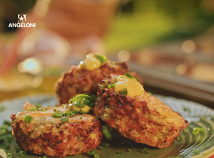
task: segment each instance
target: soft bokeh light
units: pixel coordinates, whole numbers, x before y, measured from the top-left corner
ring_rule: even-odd
[[[191,40],[186,40],[183,44],[182,46],[183,50],[187,53],[192,53],[195,49],[195,43]]]
[[[130,57],[130,53],[126,50],[121,50],[118,54],[118,59],[121,61],[128,61]]]
[[[176,72],[181,75],[185,73],[186,71],[186,66],[182,64],[178,65],[176,68]]]
[[[27,59],[26,59],[22,62],[18,64],[18,70],[23,73],[29,73],[35,75],[41,73],[42,70],[41,63],[38,59],[34,58],[29,58]]]
[[[214,64],[210,64],[203,62],[198,64],[197,64],[192,68],[190,76],[195,79],[199,81],[206,82],[214,82]]]
[[[184,57],[184,64],[187,65],[193,65],[195,63],[196,57],[195,58],[194,54],[190,54]]]

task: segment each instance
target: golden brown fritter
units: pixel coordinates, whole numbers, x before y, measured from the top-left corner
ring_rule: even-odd
[[[13,130],[17,144],[21,147],[22,150],[33,153],[38,155],[57,156],[75,155],[78,154],[85,153],[95,148],[99,145],[102,138],[102,133],[100,123],[94,116],[88,114],[82,115],[78,114],[72,117],[69,117],[69,122],[62,122],[60,118],[56,118],[52,117],[53,109],[49,109],[46,111],[29,111],[11,115],[12,125]],[[25,115],[29,115],[33,117],[32,121],[28,123],[23,119]]]
[[[75,95],[79,94],[88,93],[92,95],[95,95],[97,91],[98,85],[99,84],[101,83],[104,78],[108,77],[112,74],[117,74],[115,75],[124,74],[129,71],[128,65],[124,62],[114,63],[116,62],[108,62],[103,65],[98,69],[92,70],[94,71],[89,71],[84,69],[80,69],[76,66],[72,66],[69,72],[64,73],[61,78],[57,81],[56,86],[56,92],[58,99],[61,104],[64,103],[68,103],[69,99],[70,99]]]
[[[97,97],[95,104],[94,110],[94,114],[99,117],[104,121],[111,127],[116,129],[124,136],[135,141],[135,142],[140,143],[146,144],[154,147],[163,148],[169,147],[178,135],[179,137],[179,132],[187,127],[188,123],[184,118],[177,113],[173,111],[170,107],[164,104],[160,101],[154,96],[150,96],[149,94],[145,92],[144,95],[132,97],[115,92],[114,88],[108,88],[108,85],[113,81],[105,80],[103,84],[98,88]]]

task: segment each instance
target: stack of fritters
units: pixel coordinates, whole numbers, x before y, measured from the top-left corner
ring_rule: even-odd
[[[58,99],[61,104],[63,103],[67,103],[68,102],[70,98],[77,94],[83,94],[87,93],[96,95],[98,84],[100,84],[104,78],[108,77],[112,74],[118,75],[123,74],[130,71],[129,70],[128,65],[124,62],[118,62],[120,63],[112,62],[108,62],[110,63],[106,63],[99,68],[92,71],[89,71],[84,69],[80,69],[76,66],[72,66],[69,72],[64,73],[61,78],[57,81],[56,86],[56,92]]]
[[[67,71],[56,83],[56,93],[60,104],[68,103],[71,98],[78,94],[97,94],[95,105],[93,111],[97,118],[98,116],[109,125],[117,130],[124,136],[137,142],[160,148],[167,148],[175,139],[181,130],[186,128],[188,124],[179,114],[175,112],[168,106],[159,101],[156,97],[150,95],[143,90],[143,95],[138,95],[130,97],[126,93],[122,94],[109,85],[114,83],[116,75],[125,75],[129,70],[128,65],[124,62],[117,63],[108,61],[101,64],[99,68],[90,71],[73,65],[68,73]],[[87,114],[83,115],[78,114],[70,118],[64,123],[61,118],[53,117],[53,108],[50,108],[46,111],[30,111],[34,106],[26,102],[25,110],[27,111],[11,115],[13,129],[16,141],[23,150],[39,155],[56,156],[74,155],[87,152],[99,145],[102,138],[101,123],[92,115]],[[136,81],[142,83],[142,79],[134,72],[127,76],[135,76]],[[30,123],[22,120],[26,115],[30,115],[33,119]],[[61,107],[54,108],[63,111],[67,111]],[[137,86],[143,86],[138,83]],[[128,86],[135,90],[135,89],[131,86]]]

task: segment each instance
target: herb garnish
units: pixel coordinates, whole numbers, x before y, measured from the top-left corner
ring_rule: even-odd
[[[181,136],[179,136],[175,139],[178,141],[182,140],[181,139]]]
[[[195,128],[194,128],[192,132],[194,135],[198,135],[202,133],[204,133],[204,129],[201,127],[197,127]]]
[[[127,95],[128,92],[126,88],[123,88],[122,91],[122,95]]]
[[[17,122],[18,118],[17,118],[13,121],[16,122]]]
[[[147,92],[151,97],[152,93],[150,92]]]
[[[86,105],[92,108],[94,107],[94,105],[96,97],[97,96],[93,95],[90,96],[86,94],[79,94],[77,95],[76,95],[71,99],[69,101],[70,104],[74,104],[75,106],[80,108],[84,108],[85,106]]]
[[[15,147],[16,152],[19,152],[21,150],[19,146],[17,144]]]
[[[135,78],[138,82],[139,80],[139,78],[135,77],[132,78]]]
[[[191,110],[189,108],[185,107],[184,106],[183,111],[190,113],[191,113]]]
[[[132,75],[128,73],[125,74],[125,75],[130,78],[132,78]]]
[[[33,105],[38,109],[36,110],[40,110],[41,108],[41,104],[37,104]]]
[[[12,158],[12,153],[7,153],[7,158]]]
[[[21,151],[18,152],[18,155],[21,156],[25,156],[26,154],[26,152],[21,150]]]
[[[65,114],[65,116],[71,116],[69,117],[74,116],[79,113],[77,112],[79,111],[66,111]]]
[[[143,151],[143,153],[148,154],[150,153],[150,150],[148,148],[144,148]]]
[[[64,123],[65,122],[67,122],[69,121],[68,117],[64,117],[60,120]]]
[[[93,150],[92,150],[88,152],[87,152],[90,157],[94,156],[92,157],[94,158],[99,158],[99,157],[98,153]]]
[[[30,107],[30,111],[36,111],[38,109],[36,107],[32,107],[31,109]]]
[[[30,123],[33,119],[30,115],[26,115],[23,120],[25,122]]]
[[[102,150],[104,148],[102,146],[98,146],[97,148],[98,150]]]
[[[57,110],[57,112],[53,113],[52,117],[56,117],[60,118],[65,115],[63,113],[63,112]]]
[[[45,108],[43,109],[39,110],[41,111],[47,111],[47,109]]]
[[[95,56],[99,61],[100,59],[100,61],[102,64],[107,61],[107,60],[106,56],[102,55],[95,55]]]
[[[108,88],[114,88],[114,84],[112,83],[108,85]]]
[[[139,81],[139,78],[135,77],[132,76],[131,74],[127,73],[125,75],[130,78],[134,78],[138,81]]]

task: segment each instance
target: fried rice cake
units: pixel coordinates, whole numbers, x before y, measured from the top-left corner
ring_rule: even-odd
[[[168,106],[163,103],[154,96],[147,93],[139,82],[129,74],[125,75],[120,75],[114,78],[109,79],[105,79],[98,89],[96,103],[95,101],[94,113],[97,117],[101,117],[102,120],[106,122],[108,126],[112,127],[119,131],[122,135],[139,143],[147,144],[147,145],[159,148],[164,148],[169,147],[178,136],[180,131],[188,126],[188,121],[184,120],[184,118],[174,111]]]
[[[67,108],[61,106],[52,108],[46,108],[44,111],[44,108],[36,109],[36,107],[27,102],[25,106],[26,111],[11,115],[12,124],[13,132],[15,136],[15,140],[22,150],[38,155],[55,156],[60,156],[75,155],[85,153],[95,148],[100,144],[102,137],[102,132],[99,120],[95,119],[95,116],[87,114],[84,115],[72,113],[71,117],[65,117],[60,114],[66,114]],[[53,117],[53,113],[58,113],[55,115],[59,117]]]
[[[60,77],[56,83],[55,88],[55,89],[59,103],[67,103],[70,98],[77,94],[82,94],[82,93],[94,95],[96,94],[98,86],[98,84],[100,84],[104,78],[109,77],[114,74],[115,75],[121,75],[126,73],[129,72],[129,68],[127,64],[124,62],[114,62],[107,60],[106,56],[100,55],[96,55],[91,53],[87,55],[85,60],[81,61],[79,65],[77,66],[71,66],[71,67],[70,71],[66,72]],[[132,72],[132,76],[133,75],[137,76],[136,72]],[[140,82],[142,82],[142,79],[138,76],[140,78]]]

